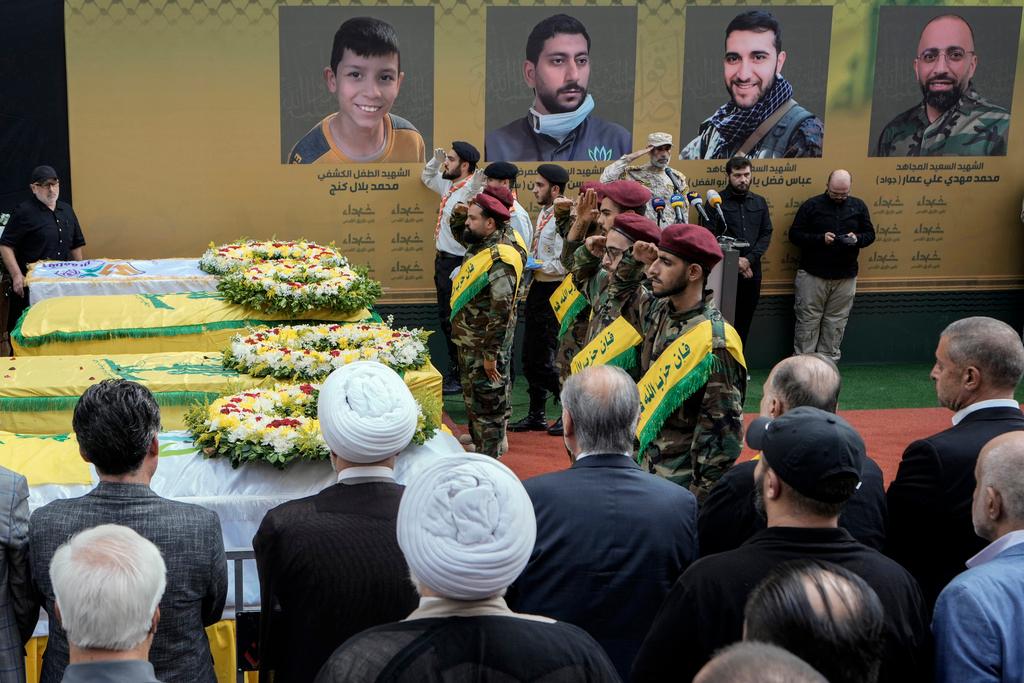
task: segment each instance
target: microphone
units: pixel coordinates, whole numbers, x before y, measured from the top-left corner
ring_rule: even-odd
[[[673,209],[675,213],[675,219],[677,223],[686,223],[684,212],[686,205],[686,200],[684,196],[678,193],[672,195],[670,199],[670,205]]]
[[[690,205],[696,209],[701,217],[705,226],[710,226],[711,222],[704,208],[702,198],[698,192],[689,192],[687,195]]]
[[[708,205],[714,208],[724,227],[728,229],[721,206],[722,202],[720,194],[716,191],[712,189],[707,191],[706,196]]]
[[[659,226],[660,225],[667,205],[665,199],[658,197],[656,197],[651,200],[651,205],[656,213]]]

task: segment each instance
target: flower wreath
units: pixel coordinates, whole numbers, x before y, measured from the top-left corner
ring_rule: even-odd
[[[224,367],[257,377],[270,376],[285,380],[322,380],[335,369],[357,360],[374,360],[382,363],[399,373],[422,367],[428,360],[427,338],[429,333],[421,329],[392,329],[390,317],[386,324],[304,325],[285,326],[254,330],[247,334],[235,336],[223,357]]]
[[[185,421],[197,447],[201,448],[207,457],[229,457],[233,468],[247,462],[262,461],[281,469],[298,460],[316,461],[328,459],[330,450],[321,434],[316,412],[320,385],[305,383],[290,385],[278,385],[271,389],[256,389],[220,398],[208,405],[195,405],[186,412]],[[422,444],[434,435],[438,426],[425,415],[417,402],[419,417],[412,443]]]
[[[288,259],[319,263],[329,267],[347,267],[348,262],[338,249],[332,245],[326,246],[304,240],[294,241],[264,241],[246,240],[217,247],[213,242],[200,259],[199,266],[202,271],[215,275],[224,275],[234,270],[257,263]]]
[[[326,309],[342,313],[349,313],[373,306],[382,293],[381,283],[368,278],[366,268],[310,263],[291,259],[258,263],[232,271],[221,277],[218,283],[218,290],[229,302],[268,312],[289,312],[297,314],[314,309]]]

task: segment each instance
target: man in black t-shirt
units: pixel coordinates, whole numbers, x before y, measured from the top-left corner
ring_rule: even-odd
[[[7,329],[12,331],[29,300],[28,291],[24,280],[29,264],[41,260],[81,260],[85,242],[79,222],[70,205],[58,200],[60,182],[54,169],[46,165],[36,167],[32,173],[30,187],[34,197],[20,204],[15,210],[0,237],[0,253],[5,267],[12,277],[12,290]]]

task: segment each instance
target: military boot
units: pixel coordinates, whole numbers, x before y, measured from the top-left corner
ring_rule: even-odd
[[[547,431],[548,425],[543,409],[540,410],[532,410],[523,418],[509,425],[508,430],[514,432],[539,431]]]

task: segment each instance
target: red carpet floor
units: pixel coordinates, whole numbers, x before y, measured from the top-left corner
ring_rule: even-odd
[[[918,409],[866,410],[848,410],[841,413],[858,431],[864,439],[870,456],[877,462],[883,471],[887,485],[896,474],[903,450],[912,441],[951,427],[951,412],[943,408],[923,408]],[[545,432],[509,433],[509,452],[501,459],[522,479],[567,467],[570,461],[560,438],[548,436]],[[445,421],[456,435],[465,433],[465,425],[454,425],[446,416]],[[745,447],[741,460],[749,459],[753,453]],[[744,418],[747,425],[757,415],[749,414]]]

